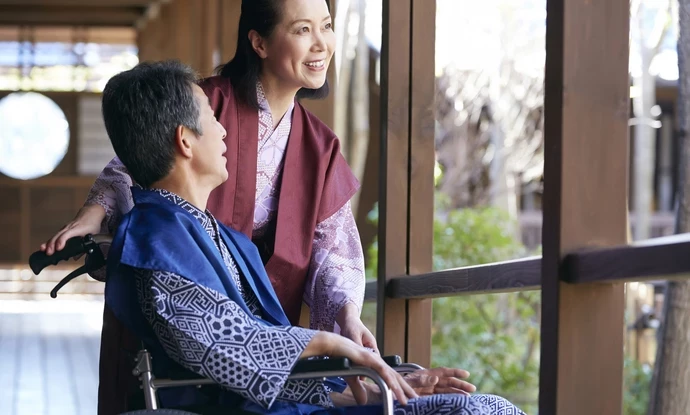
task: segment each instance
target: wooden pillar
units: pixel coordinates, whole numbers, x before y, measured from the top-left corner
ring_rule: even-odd
[[[199,60],[197,64],[197,69],[202,77],[207,77],[212,75],[215,68],[220,62],[219,26],[221,23],[218,18],[220,9],[219,0],[202,0],[200,14],[200,22],[199,51]]]
[[[28,260],[33,248],[31,245],[31,225],[32,221],[31,212],[31,189],[25,182],[20,187],[20,258]]]
[[[435,33],[436,1],[412,0],[411,25],[410,130],[410,162],[409,225],[408,248],[409,268],[408,273],[412,275],[431,272],[433,267],[434,176],[435,156],[435,119],[434,108],[435,86]],[[407,343],[407,360],[429,367],[431,360],[431,342],[432,300],[408,300]]]
[[[199,8],[200,4],[196,4],[197,0],[174,0],[167,4],[171,13],[169,17],[168,34],[171,48],[169,52],[169,58],[176,59],[193,67],[197,70],[200,68],[194,66],[198,61],[197,57],[198,49],[197,49],[199,34]]]
[[[160,36],[161,21],[157,16],[154,18],[142,18],[138,25],[136,39],[138,51],[138,57],[140,62],[159,60],[160,52],[159,38]]]
[[[167,24],[166,13],[163,13],[169,5],[166,4],[162,5],[158,5],[152,15],[141,22],[137,32],[138,57],[140,62],[149,61],[159,61],[167,58],[166,53],[167,49],[166,45],[172,41],[168,39],[166,28]]]
[[[335,66],[333,61],[328,70],[327,78],[330,86],[330,92],[328,96],[320,100],[313,100],[305,99],[300,101],[302,105],[316,116],[323,122],[332,129],[334,128],[335,104],[335,81],[336,83],[335,74]]]
[[[381,63],[381,179],[379,202],[379,250],[377,304],[377,341],[383,354],[389,355],[396,354],[404,357],[406,349],[406,301],[386,298],[385,293],[386,282],[393,277],[407,274],[408,198],[409,132],[410,41],[411,29],[410,12],[411,0],[383,0]]]
[[[547,23],[545,97],[545,172],[542,280],[542,331],[539,412],[546,414],[621,414],[624,323],[624,301],[623,284],[593,284],[571,285],[560,282],[560,261],[565,253],[587,246],[606,246],[626,243],[627,184],[628,162],[628,115],[629,85],[628,70],[629,2],[625,0],[547,0]]]
[[[378,302],[377,331],[380,345],[385,354],[399,354],[407,360],[428,366],[430,361],[431,345],[431,300],[393,300],[385,297],[385,283],[391,277],[429,272],[432,267],[433,221],[434,118],[433,109],[434,95],[435,3],[423,0],[383,1],[383,29],[381,71],[381,138],[381,174],[382,182],[380,198]]]
[[[142,23],[137,36],[140,61],[155,61],[167,59],[177,59],[195,69],[203,77],[210,76],[219,62],[220,50],[220,43],[219,26],[222,22],[219,16],[220,0],[173,0],[167,3],[159,5],[151,18]]]
[[[218,17],[220,18],[219,27],[219,41],[220,59],[221,63],[225,63],[232,59],[235,55],[239,26],[239,18],[241,11],[241,0],[220,0]]]

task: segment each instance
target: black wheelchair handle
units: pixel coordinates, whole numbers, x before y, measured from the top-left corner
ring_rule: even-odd
[[[338,357],[327,359],[298,360],[291,373],[292,374],[326,371],[337,371],[350,369],[351,363],[348,358]],[[402,363],[401,357],[397,355],[390,355],[388,356],[383,356],[382,358],[386,364],[393,368],[399,367]]]
[[[58,251],[51,255],[47,255],[44,251],[37,251],[32,254],[29,259],[29,265],[35,275],[37,275],[45,268],[51,265],[57,265],[60,261],[67,260],[81,254],[87,253],[90,248],[84,243],[86,238],[87,237],[73,237],[68,240],[62,250]]]
[[[403,363],[402,358],[398,355],[390,355],[388,356],[383,356],[382,358],[386,364],[388,364],[390,367],[395,368],[399,366]]]

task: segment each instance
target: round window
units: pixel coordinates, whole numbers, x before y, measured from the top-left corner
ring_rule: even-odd
[[[63,159],[68,149],[70,133],[68,122],[63,112],[56,103],[42,94],[31,92],[24,93],[13,93],[0,100],[0,173],[13,178],[25,180],[37,178],[51,173]]]

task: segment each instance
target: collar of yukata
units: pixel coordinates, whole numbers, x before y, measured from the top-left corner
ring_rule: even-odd
[[[266,108],[268,107],[267,100],[265,96],[265,92],[263,87],[260,81],[257,81],[256,90],[257,97],[257,101],[262,108]]]
[[[256,81],[256,100],[259,104],[263,111],[273,117],[273,114],[271,114],[271,109],[266,98],[266,93],[262,84],[261,86],[261,81]],[[286,113],[292,115],[292,111],[295,107],[295,102],[293,101]]]
[[[208,210],[202,211],[191,203],[185,199],[173,192],[163,189],[153,188],[148,190],[157,193],[167,200],[181,207],[198,219],[207,218],[213,218],[212,214]]]

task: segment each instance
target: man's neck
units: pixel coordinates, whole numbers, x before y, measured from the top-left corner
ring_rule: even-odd
[[[152,184],[151,188],[166,190],[175,194],[181,197],[202,211],[206,210],[207,205],[210,192],[206,187],[197,183],[194,183],[190,180],[180,180],[175,177],[170,177],[173,175],[170,175],[164,179]]]

